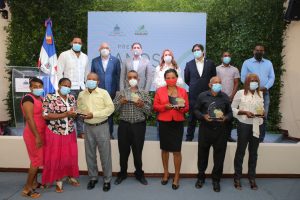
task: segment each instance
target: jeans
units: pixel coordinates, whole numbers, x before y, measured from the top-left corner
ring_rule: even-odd
[[[266,127],[267,120],[269,108],[270,102],[270,98],[269,91],[267,91],[263,94],[264,104],[264,109],[265,115],[261,130],[259,138],[260,143],[261,142],[263,142],[265,137]]]

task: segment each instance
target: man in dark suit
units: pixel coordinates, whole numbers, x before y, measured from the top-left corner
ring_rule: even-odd
[[[110,54],[110,49],[109,44],[105,42],[100,45],[99,52],[100,50],[100,56],[97,57],[92,60],[91,71],[97,74],[98,74],[100,81],[98,87],[107,90],[110,95],[113,100],[115,96],[117,91],[119,91],[120,77],[120,72],[121,70],[120,63],[119,59],[115,57]],[[108,118],[109,124],[109,129],[111,137],[111,139],[114,139],[113,132],[113,115],[112,115]]]
[[[204,56],[204,46],[200,44],[196,44],[191,48],[195,58],[187,63],[184,72],[185,83],[189,86],[189,103],[190,109],[189,113],[187,133],[186,137],[186,141],[192,141],[194,137],[194,134],[197,120],[193,113],[195,103],[199,94],[209,89],[208,86],[209,82],[212,77],[216,76],[216,69],[215,64]]]

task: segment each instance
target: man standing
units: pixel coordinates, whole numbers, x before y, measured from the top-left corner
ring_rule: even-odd
[[[92,60],[91,68],[91,72],[97,73],[101,81],[99,82],[98,87],[107,90],[110,95],[111,99],[114,99],[115,96],[117,91],[119,91],[120,75],[121,68],[119,59],[118,59],[110,54],[110,49],[109,44],[105,42],[101,44],[99,49],[100,55]],[[113,115],[112,115],[108,118],[110,135],[111,139],[114,139],[113,132]]]
[[[264,121],[262,130],[259,138],[261,143],[262,142],[263,142],[265,137],[266,125],[267,118],[268,114],[270,101],[269,90],[273,85],[275,80],[275,76],[273,66],[271,61],[264,58],[263,57],[265,50],[264,46],[259,44],[260,45],[256,45],[254,50],[253,51],[254,57],[246,60],[243,64],[242,66],[241,73],[241,80],[244,84],[246,77],[248,73],[254,73],[258,75],[260,80],[260,89],[263,93],[264,103]]]
[[[84,83],[86,75],[89,69],[88,68],[88,59],[87,55],[82,52],[81,53],[82,46],[82,42],[81,38],[77,37],[74,37],[71,43],[72,48],[69,50],[62,52],[59,57],[58,60],[57,67],[58,65],[58,80],[59,80],[64,77],[64,78],[68,78],[71,80],[72,84],[71,88],[71,92],[70,94],[74,95],[76,99],[77,99],[79,92],[85,89],[85,83]],[[84,130],[83,129],[83,122],[81,118],[77,118],[76,121],[77,134],[79,137],[83,137]]]
[[[143,185],[147,185],[148,183],[144,176],[144,172],[142,169],[142,152],[144,144],[146,128],[146,116],[151,114],[151,100],[147,92],[139,89],[137,85],[139,80],[137,71],[132,70],[127,73],[127,80],[129,84],[130,88],[128,88],[119,92],[114,100],[115,110],[120,112],[120,118],[118,130],[118,142],[120,157],[120,167],[121,169],[115,182],[116,185],[120,184],[123,180],[127,178],[127,173],[128,159],[131,148],[133,154],[135,169],[136,169],[135,174],[137,180]]]
[[[196,44],[191,48],[195,58],[187,63],[184,72],[185,83],[189,86],[189,113],[187,133],[186,137],[186,141],[192,141],[194,137],[194,134],[197,121],[193,113],[193,108],[196,102],[198,95],[202,92],[208,90],[208,84],[210,79],[214,76],[216,76],[216,68],[213,62],[205,57],[203,52],[205,48],[200,44]]]
[[[84,119],[86,131],[85,142],[85,148],[86,160],[88,168],[88,172],[90,179],[86,189],[90,190],[94,188],[98,181],[98,170],[96,152],[97,146],[99,151],[101,163],[103,171],[104,177],[103,191],[110,191],[110,183],[112,176],[112,170],[111,149],[110,136],[108,123],[108,117],[112,114],[114,110],[114,106],[109,94],[106,90],[98,88],[97,86],[99,83],[99,79],[97,74],[92,72],[88,74],[86,84],[87,89],[83,90],[79,95],[77,104],[79,113]]]
[[[210,90],[207,91],[200,94],[195,105],[194,110],[195,117],[200,120],[198,146],[198,177],[197,181],[195,185],[196,188],[201,188],[205,182],[205,173],[208,163],[209,152],[211,145],[213,148],[213,156],[214,164],[212,172],[213,188],[214,192],[220,192],[220,181],[223,171],[223,166],[227,145],[227,137],[225,127],[226,122],[232,119],[232,111],[230,101],[228,97],[225,93],[221,92],[222,89],[221,80],[219,77],[213,77],[210,81],[209,86]]]
[[[131,49],[131,54],[134,56],[131,58],[129,58],[123,62],[121,70],[120,85],[120,90],[124,90],[128,88],[129,86],[127,80],[126,82],[127,74],[130,70],[132,70],[137,71],[139,79],[138,87],[140,90],[144,90],[147,92],[150,90],[154,74],[154,70],[150,62],[147,58],[142,56],[142,46],[140,43],[136,42],[132,44]]]
[[[239,79],[240,77],[239,70],[235,67],[230,64],[231,62],[231,54],[228,52],[224,52],[221,59],[223,63],[216,68],[217,74],[217,76],[221,78],[222,82],[222,91],[228,95],[230,99],[231,103],[233,99],[233,98],[236,93],[238,89]],[[231,137],[232,125],[232,121],[228,121],[226,129],[227,129],[227,136],[229,137],[226,139],[230,142],[235,142],[235,140]]]

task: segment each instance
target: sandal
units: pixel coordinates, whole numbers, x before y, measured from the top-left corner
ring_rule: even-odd
[[[56,192],[58,193],[62,193],[63,192],[63,188],[62,181],[57,181],[56,184]]]
[[[39,193],[34,190],[28,190],[30,191],[25,192],[27,191],[22,191],[22,196],[31,198],[35,199],[40,197],[41,196],[40,193]]]
[[[78,180],[72,177],[68,177],[68,183],[72,185],[73,186],[77,187],[81,185],[80,184]]]
[[[36,186],[32,188],[35,189],[43,189],[47,188],[47,185],[44,185],[38,182],[37,182]]]

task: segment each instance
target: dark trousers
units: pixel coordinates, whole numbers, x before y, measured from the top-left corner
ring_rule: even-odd
[[[110,136],[113,136],[114,127],[113,118],[113,114],[109,116],[108,119],[109,128]]]
[[[226,132],[224,128],[225,124],[220,125],[222,126],[215,127],[211,127],[201,123],[199,127],[198,150],[198,179],[205,179],[205,172],[207,168],[209,155],[209,151],[211,146],[213,147],[213,156],[214,164],[212,172],[212,177],[213,181],[219,182],[223,172],[223,166],[227,145],[227,137]]]
[[[249,178],[255,178],[256,174],[256,167],[258,154],[257,153],[259,145],[259,138],[257,138],[253,136],[252,125],[239,122],[238,121],[237,128],[237,136],[238,134],[237,141],[237,147],[234,160],[235,178],[239,179],[240,178],[242,177],[242,168],[245,152],[248,144],[249,157],[248,164],[248,174]],[[260,131],[263,127],[261,124],[260,129]]]
[[[121,170],[118,175],[118,176],[122,177],[126,177],[127,175],[128,162],[128,158],[130,154],[130,150],[132,150],[134,161],[134,165],[136,170],[134,175],[138,178],[144,176],[144,172],[142,169],[142,152],[144,144],[146,128],[146,121],[132,124],[124,121],[120,121],[118,129],[118,143],[120,158],[120,166]]]
[[[226,122],[226,128],[225,126],[226,130],[227,138],[231,138],[231,134],[233,125],[233,121],[231,120]]]
[[[194,138],[194,134],[197,122],[197,120],[193,112],[194,112],[193,105],[190,105],[189,114],[188,121],[188,125],[187,130],[186,139],[191,140],[195,139]]]

